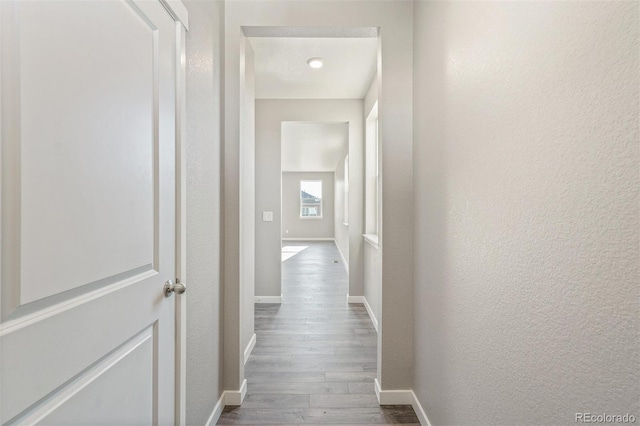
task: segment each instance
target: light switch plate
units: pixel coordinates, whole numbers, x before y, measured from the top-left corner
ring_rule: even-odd
[[[266,222],[272,222],[273,220],[273,212],[271,211],[263,211],[262,214],[262,220]]]

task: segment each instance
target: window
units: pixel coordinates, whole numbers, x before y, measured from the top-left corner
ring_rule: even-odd
[[[305,180],[300,180],[300,218],[322,218],[322,181],[320,180],[315,181]]]
[[[349,155],[346,155],[344,161],[344,224],[348,226],[349,218]]]
[[[376,101],[366,120],[365,149],[365,171],[366,175],[365,184],[365,233],[369,235],[379,235],[379,183],[380,179],[378,153],[379,149],[378,132],[378,105]]]

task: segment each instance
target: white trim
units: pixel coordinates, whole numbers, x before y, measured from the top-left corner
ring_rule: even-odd
[[[349,265],[344,256],[337,242],[334,238],[334,242],[342,259],[343,264],[347,273],[347,276],[349,273]]]
[[[205,425],[206,426],[212,426],[216,425],[220,417],[225,405],[224,403],[225,399],[225,393],[224,391],[218,400],[210,416]]]
[[[251,338],[244,352],[244,364],[246,364],[256,343],[256,334],[254,333]]]
[[[413,398],[413,390],[381,390],[379,382],[376,377],[374,380],[376,396],[380,405],[411,405]]]
[[[364,234],[362,235],[365,241],[366,242],[374,248],[379,250],[379,239],[378,235],[374,234]]]
[[[368,303],[365,296],[351,296],[347,295],[347,304],[363,304],[365,307],[377,333],[378,331],[378,322],[373,313],[372,309]]]
[[[421,425],[426,426],[432,426],[426,414],[417,397],[413,391],[411,391],[412,399],[411,404],[419,420]]]
[[[159,273],[154,270],[149,270],[133,276],[109,286],[101,288],[96,290],[42,309],[19,318],[0,324],[0,337],[17,331],[23,328],[57,315],[112,293],[129,286],[136,284],[141,281],[155,276]]]
[[[188,283],[187,269],[186,212],[186,145],[185,141],[186,87],[185,57],[186,53],[186,27],[176,22],[176,56],[175,60],[176,74],[176,143],[175,160],[176,192],[175,196],[176,206],[176,258],[176,279]],[[186,426],[186,335],[187,297],[175,297],[175,304],[175,408],[175,425],[180,426]]]
[[[188,12],[182,1],[178,0],[159,0],[160,2],[175,21],[179,22],[183,25],[186,30],[189,30]]]
[[[247,391],[247,381],[248,380],[244,379],[240,388],[238,391],[225,391],[224,396],[225,406],[231,405],[232,406],[240,406],[245,398]]]
[[[377,333],[378,331],[378,322],[372,310],[372,309],[365,298],[363,297],[364,302],[363,303],[367,311],[375,329]]]
[[[259,303],[272,304],[276,303],[278,304],[283,302],[283,296],[281,295],[279,296],[254,296],[254,303],[258,304]]]
[[[280,240],[285,241],[334,241],[336,240],[332,237],[326,238],[328,237],[322,237],[320,238],[283,238]]]
[[[289,27],[267,26],[242,26],[245,37],[296,37],[315,38],[319,37],[360,38],[374,38],[379,36],[379,29],[376,27],[324,27],[302,26]],[[283,170],[283,172],[297,172],[297,170],[290,170],[292,171]],[[319,172],[327,172],[327,170],[315,170]],[[304,170],[308,173],[312,170]]]
[[[19,416],[15,420],[17,424],[27,424],[32,425],[40,422],[60,407],[98,379],[130,354],[147,342],[151,345],[153,340],[153,325],[151,325],[121,347],[117,349],[95,365],[83,372],[77,377],[50,393],[47,397],[33,405],[31,410],[26,410],[28,414]]]
[[[364,296],[353,296],[347,295],[347,303],[350,304],[363,304],[365,299]]]
[[[380,405],[411,405],[422,426],[430,426],[432,425],[413,390],[381,390],[377,377],[374,381],[376,395]]]
[[[238,406],[242,404],[247,392],[247,380],[245,379],[238,391],[224,391],[216,403],[210,416],[204,426],[212,426],[217,424],[217,423],[225,406]],[[252,339],[255,339],[255,335]]]
[[[310,173],[308,174],[317,173],[334,173],[336,170],[308,170],[281,170],[281,174],[288,173]],[[250,29],[258,27],[252,26],[242,26],[244,35],[246,37],[255,37],[248,34],[251,33]],[[337,123],[335,124],[347,123],[343,121],[329,121],[328,123]],[[288,34],[286,35],[274,36],[277,37],[297,37]],[[314,121],[297,121],[300,123],[317,123]],[[271,100],[279,98],[273,98],[269,99],[264,100]],[[296,99],[294,98],[290,98],[291,100]],[[307,180],[306,178],[301,180]],[[279,28],[284,28],[282,27],[276,27]]]

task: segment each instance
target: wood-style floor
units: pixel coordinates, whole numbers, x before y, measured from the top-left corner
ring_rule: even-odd
[[[376,354],[377,334],[363,305],[347,305],[348,278],[338,250],[333,242],[285,242],[283,251],[296,254],[282,263],[283,304],[257,304],[255,310],[255,328],[258,340],[245,367],[245,376],[248,382],[248,392],[241,407],[225,407],[218,424],[290,425],[299,424],[347,424],[351,425],[398,424],[420,424],[411,406],[379,406],[375,394],[373,381],[376,376]]]

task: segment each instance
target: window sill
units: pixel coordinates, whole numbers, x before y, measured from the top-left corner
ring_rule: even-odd
[[[379,249],[379,239],[377,234],[363,234],[363,237],[365,241],[366,242],[370,245],[376,249]]]
[[[321,216],[301,216],[298,218],[303,219],[323,219],[323,217]]]

